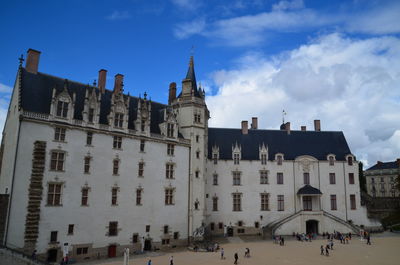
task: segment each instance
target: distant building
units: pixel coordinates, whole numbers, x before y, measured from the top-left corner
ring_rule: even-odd
[[[384,162],[378,161],[375,165],[364,171],[364,175],[366,179],[367,189],[367,193],[373,197],[399,197],[400,193],[396,186],[397,178],[400,173],[400,157],[396,161],[388,162]]]
[[[294,233],[356,232],[361,225],[368,226],[375,225],[366,218],[366,210],[361,206],[358,176],[358,162],[350,150],[343,133],[339,131],[322,131],[319,119],[314,121],[314,130],[292,130],[289,123],[282,124],[281,130],[266,130],[258,128],[258,119],[254,116],[250,128],[247,121],[242,121],[240,129],[208,128],[209,112],[206,104],[204,90],[197,86],[192,57],[187,74],[182,83],[182,91],[177,95],[176,83],[170,83],[168,104],[153,102],[147,96],[135,97],[123,93],[123,74],[115,75],[113,90],[106,89],[106,70],[99,70],[98,84],[88,85],[38,72],[40,52],[29,49],[25,67],[19,66],[3,134],[1,152],[0,198],[6,215],[0,215],[0,233],[4,245],[30,252],[36,249],[39,256],[50,261],[56,261],[65,253],[78,260],[121,255],[124,248],[129,247],[131,251],[148,250],[184,245],[207,234],[222,235],[290,234]]]

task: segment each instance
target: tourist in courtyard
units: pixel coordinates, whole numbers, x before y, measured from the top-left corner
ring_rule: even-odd
[[[325,255],[328,256],[329,256],[329,245],[327,244],[325,248]]]
[[[149,261],[148,259],[147,265],[152,265],[152,263],[151,258]]]
[[[321,245],[320,250],[320,255],[324,255],[324,247],[325,246]]]
[[[221,248],[221,259],[225,259],[224,254],[224,250],[225,249]]]
[[[367,244],[370,245],[371,245],[370,239],[370,235],[368,232],[367,237]]]
[[[234,255],[234,260],[235,258],[234,264],[238,264],[238,256],[237,251]]]
[[[172,257],[171,255],[170,260],[170,265],[174,265],[173,255]]]

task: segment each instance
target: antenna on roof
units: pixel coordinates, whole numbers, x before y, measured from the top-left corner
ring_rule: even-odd
[[[284,117],[287,113],[286,114],[285,110],[282,110],[282,123],[284,124],[285,123],[284,118]]]

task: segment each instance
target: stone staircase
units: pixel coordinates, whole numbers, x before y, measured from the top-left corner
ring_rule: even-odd
[[[43,187],[42,183],[45,166],[46,146],[46,142],[42,141],[36,141],[34,145],[32,163],[32,168],[30,181],[28,193],[28,202],[26,219],[25,224],[24,246],[24,250],[29,253],[35,249],[39,231],[40,210],[41,200],[42,202]]]
[[[346,226],[351,229],[355,234],[359,234],[360,230],[360,228],[359,227],[340,218],[325,211],[322,211],[324,216],[325,216],[338,222]]]

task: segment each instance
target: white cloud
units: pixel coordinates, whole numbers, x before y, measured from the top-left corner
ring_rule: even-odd
[[[174,30],[174,34],[178,39],[182,39],[187,38],[187,37],[192,35],[201,33],[203,31],[206,24],[204,19],[203,18],[199,18],[190,22],[180,24],[175,26]]]
[[[172,3],[178,7],[184,9],[192,11],[196,9],[202,5],[200,4],[202,4],[200,0],[171,0]]]
[[[7,115],[10,98],[12,91],[12,87],[8,86],[4,84],[0,83],[0,129],[2,133],[3,129]],[[2,135],[0,135],[0,140],[1,142]]]
[[[119,11],[115,10],[114,12],[113,10],[113,13],[106,17],[106,19],[114,21],[112,20],[125,20],[131,18],[131,16],[129,12],[127,11]]]
[[[400,38],[390,37],[369,38],[364,40],[347,38],[337,34],[329,34],[314,40],[308,44],[270,59],[258,53],[248,54],[240,59],[234,69],[216,71],[211,75],[217,92],[207,97],[207,103],[212,115],[210,127],[238,127],[241,120],[248,120],[253,116],[258,116],[260,128],[280,128],[282,108],[288,112],[286,119],[292,123],[292,129],[299,129],[301,125],[307,125],[308,129],[313,129],[313,119],[320,119],[323,130],[343,131],[353,153],[371,165],[377,160],[388,161],[400,156],[400,88]]]
[[[272,10],[287,10],[296,9],[300,9],[304,7],[304,3],[303,0],[294,0],[290,1],[281,1],[276,4],[275,3],[272,7]]]
[[[8,86],[4,84],[0,83],[0,93],[11,93],[12,91],[12,87]]]

